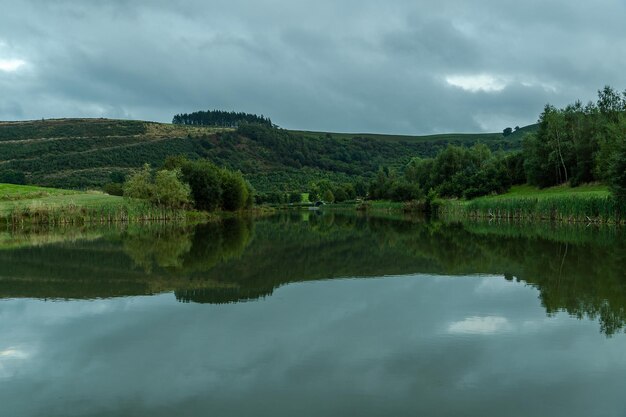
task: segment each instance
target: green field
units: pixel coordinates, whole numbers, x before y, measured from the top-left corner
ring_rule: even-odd
[[[4,217],[11,214],[14,210],[27,208],[32,209],[51,209],[72,206],[83,208],[100,208],[105,207],[110,208],[121,207],[124,203],[123,197],[112,196],[96,191],[85,192],[32,186],[5,184],[0,184],[0,217]]]
[[[156,207],[146,202],[138,200],[131,200],[116,196],[112,196],[98,191],[78,191],[39,187],[7,184],[0,184],[0,222],[15,225],[19,224],[78,225],[98,223],[100,224],[122,222],[162,221],[201,221],[209,219],[210,214],[180,210],[172,210]]]

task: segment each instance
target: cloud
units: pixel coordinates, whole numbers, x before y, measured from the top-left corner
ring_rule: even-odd
[[[487,74],[479,74],[477,75],[454,75],[446,77],[446,81],[449,85],[460,88],[466,91],[473,92],[501,92],[507,86],[507,82],[501,78]]]
[[[437,2],[398,0],[383,4],[372,0],[320,1],[316,2],[273,0],[250,1],[226,0],[168,2],[163,0],[55,1],[32,0],[8,3],[0,16],[0,57],[25,61],[16,72],[0,71],[0,119],[77,116],[122,117],[167,121],[177,112],[211,108],[231,109],[266,114],[283,127],[320,130],[410,133],[495,130],[534,122],[546,102],[561,106],[578,99],[594,99],[596,90],[608,83],[621,90],[626,86],[626,45],[622,41],[626,4],[605,0],[599,3],[559,0],[548,3],[538,1],[486,0],[474,5],[461,0],[444,0]]]
[[[9,72],[14,72],[18,70],[22,67],[26,65],[26,62],[22,60],[18,59],[0,59],[0,71]]]

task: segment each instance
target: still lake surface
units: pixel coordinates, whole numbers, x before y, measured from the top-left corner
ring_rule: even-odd
[[[0,232],[0,415],[9,417],[34,416],[520,416],[626,416],[626,241],[623,231],[610,227],[427,222],[421,220],[305,212],[285,214],[259,220],[236,219],[193,227],[161,225]]]

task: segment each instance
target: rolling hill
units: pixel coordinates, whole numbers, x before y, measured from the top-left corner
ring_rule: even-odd
[[[258,191],[304,189],[310,181],[325,178],[337,181],[347,181],[356,177],[370,177],[382,166],[401,167],[413,156],[432,156],[449,144],[469,146],[482,141],[492,149],[519,150],[523,134],[537,127],[529,126],[505,138],[502,134],[451,134],[424,136],[411,136],[293,131],[253,125],[243,126],[237,129],[176,125],[142,121],[99,119],[55,119],[18,122],[0,122],[0,182],[23,183],[64,188],[97,188],[111,181],[117,181],[129,172],[147,163],[159,167],[169,155],[186,155],[191,158],[207,158],[220,165],[242,171]]]

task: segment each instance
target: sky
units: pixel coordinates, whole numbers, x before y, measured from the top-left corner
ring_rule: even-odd
[[[324,131],[411,134],[494,131],[534,123],[546,102],[560,107],[579,99],[585,102],[596,98],[597,90],[608,84],[621,91],[626,88],[626,3],[622,0],[527,0],[522,2],[511,0],[388,0],[190,0],[186,1],[144,0],[0,0],[0,120],[21,120],[60,117],[110,117],[169,122],[176,113],[210,109],[237,110],[269,116],[280,127]]]

